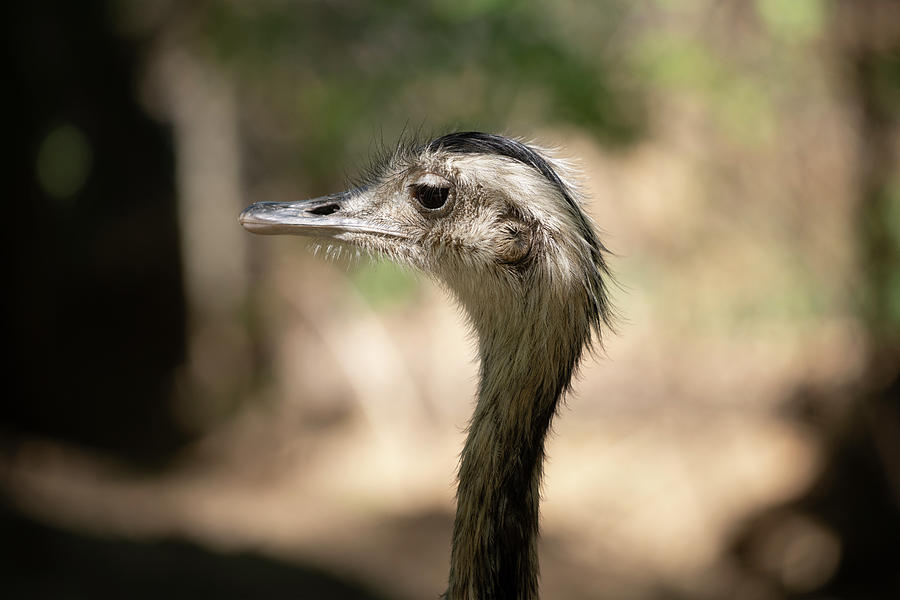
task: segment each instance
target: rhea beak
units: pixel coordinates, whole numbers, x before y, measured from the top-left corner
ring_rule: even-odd
[[[364,233],[403,237],[401,233],[364,218],[354,215],[350,205],[359,202],[359,189],[318,198],[293,202],[259,202],[248,207],[240,215],[239,220],[242,226],[252,233],[272,235],[283,234],[345,239],[345,234]]]

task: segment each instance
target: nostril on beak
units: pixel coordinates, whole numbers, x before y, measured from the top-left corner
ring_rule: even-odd
[[[313,208],[307,209],[307,212],[313,214],[321,216],[325,216],[330,215],[340,210],[340,206],[336,203],[328,203],[317,206]]]

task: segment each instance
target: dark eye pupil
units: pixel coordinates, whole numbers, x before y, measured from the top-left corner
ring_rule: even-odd
[[[424,207],[430,209],[436,209],[442,207],[447,201],[449,193],[449,188],[445,187],[436,187],[424,185],[419,185],[414,188],[413,194],[417,201]]]

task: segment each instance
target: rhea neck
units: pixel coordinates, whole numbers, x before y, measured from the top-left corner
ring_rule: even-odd
[[[481,376],[476,407],[461,458],[448,594],[448,600],[532,600],[538,597],[538,563],[536,545],[539,526],[539,501],[545,438],[560,398],[567,387],[590,331],[577,316],[579,301],[564,294],[537,298],[539,286],[525,287],[518,294],[502,302],[479,299],[476,307],[461,297],[478,334]]]

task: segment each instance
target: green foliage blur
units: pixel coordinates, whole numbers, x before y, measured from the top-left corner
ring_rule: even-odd
[[[252,3],[215,1],[204,14],[202,28],[209,53],[236,73],[260,107],[265,105],[273,134],[293,148],[290,167],[296,173],[319,179],[335,170],[335,165],[368,153],[373,137],[390,146],[402,133],[427,135],[453,127],[492,130],[532,130],[532,123],[576,123],[609,144],[623,144],[638,138],[644,121],[638,93],[617,79],[614,59],[608,50],[623,12],[620,0],[551,3],[486,0],[408,2],[397,0],[369,2],[282,2],[266,0]]]

